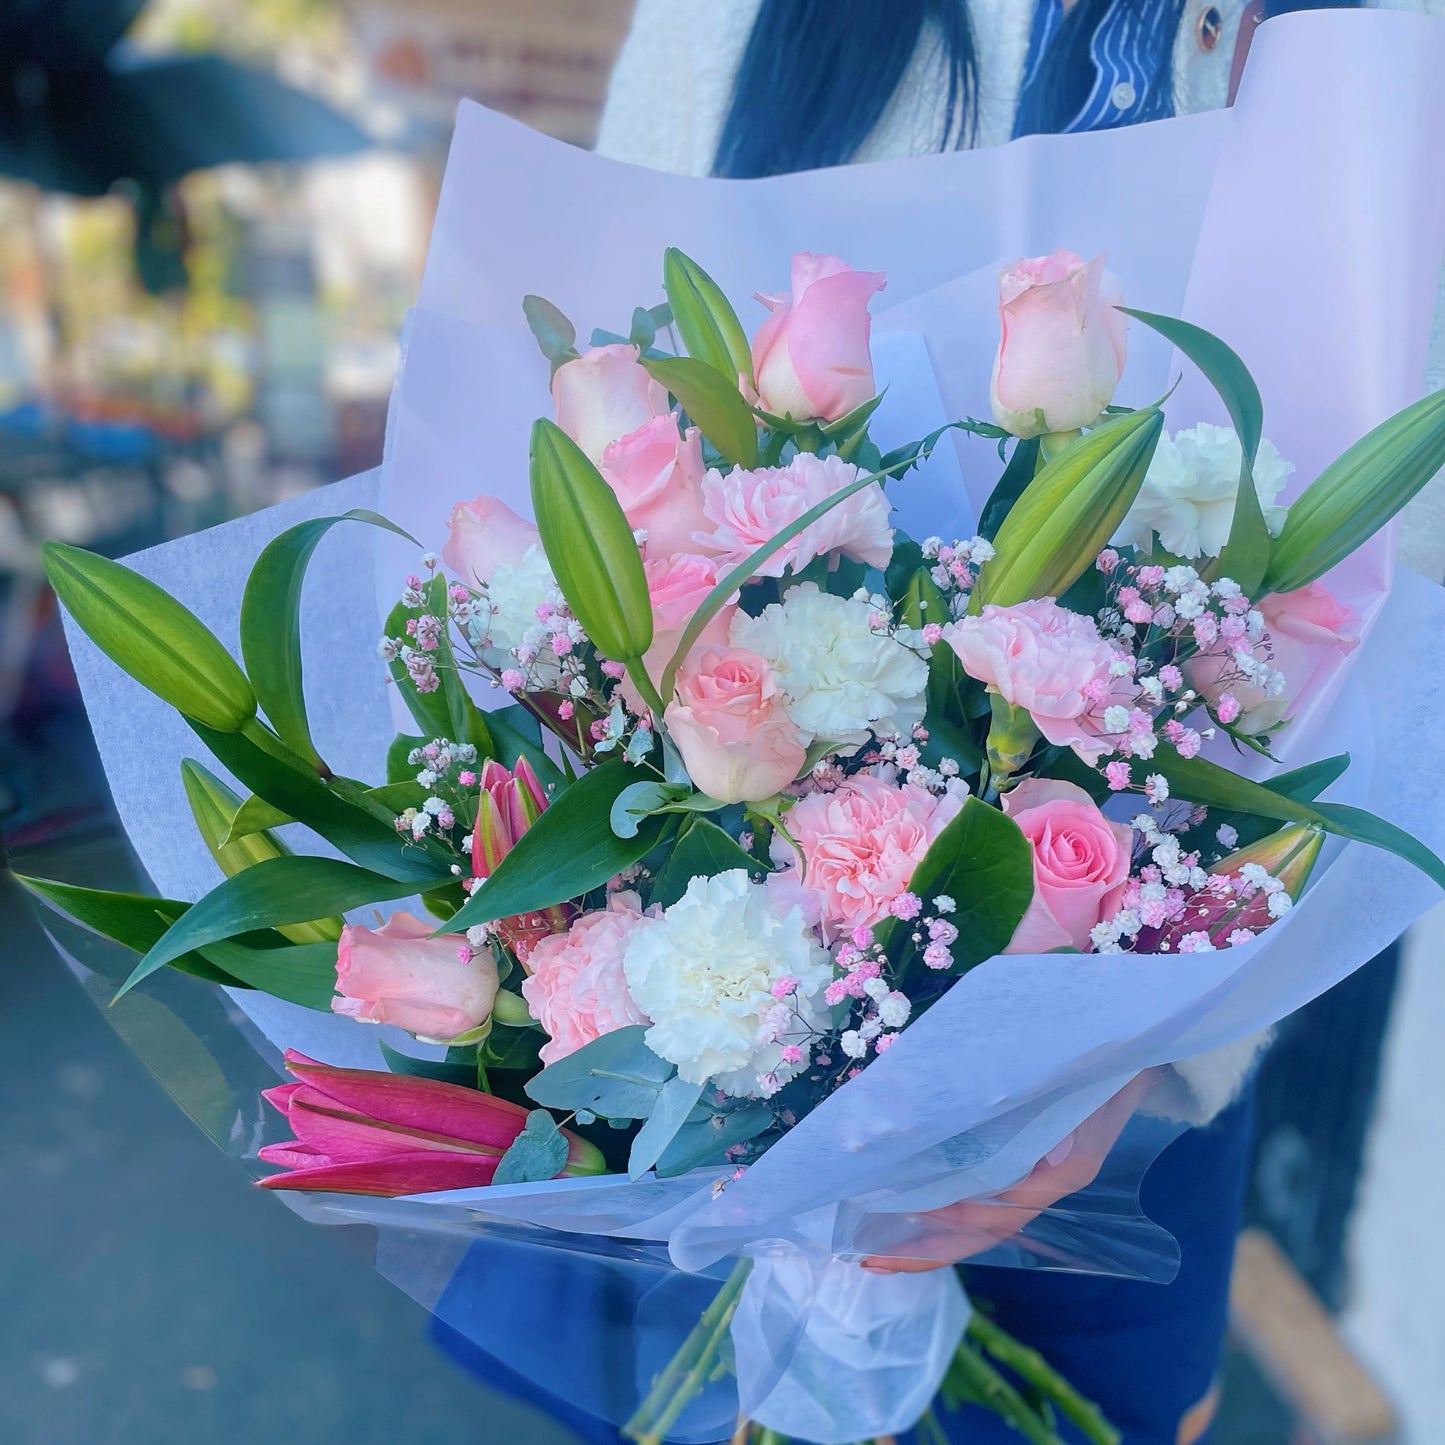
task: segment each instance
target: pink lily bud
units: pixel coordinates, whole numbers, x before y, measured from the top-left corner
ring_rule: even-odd
[[[1207,870],[1215,879],[1229,879],[1234,886],[1227,891],[1217,885],[1193,891],[1186,899],[1181,916],[1160,929],[1144,929],[1137,938],[1138,952],[1178,952],[1182,939],[1191,934],[1204,932],[1215,948],[1227,947],[1237,932],[1262,933],[1278,916],[1270,907],[1271,893],[1250,878],[1251,864],[1279,881],[1291,902],[1300,897],[1323,843],[1323,831],[1311,825],[1292,824],[1216,862]]]
[[[259,1181],[263,1187],[391,1197],[490,1184],[500,1159],[524,1128],[529,1111],[509,1101],[461,1086],[406,1075],[331,1067],[288,1049],[285,1065],[299,1080],[264,1091],[263,1097],[285,1115],[296,1139],[260,1149],[259,1159],[287,1170]],[[601,1173],[605,1164],[595,1146],[564,1129],[570,1150],[563,1176]]]
[[[519,757],[513,771],[491,758],[481,768],[477,819],[473,830],[472,859],[474,877],[487,878],[548,806],[548,797],[535,772],[525,757]],[[523,964],[538,940],[552,933],[566,931],[574,911],[561,905],[543,911],[499,920],[497,931]]]

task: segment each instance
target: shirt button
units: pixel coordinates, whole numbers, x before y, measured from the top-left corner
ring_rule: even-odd
[[[1123,111],[1133,105],[1136,99],[1136,90],[1132,83],[1125,81],[1117,84],[1113,87],[1110,97],[1114,107]]]

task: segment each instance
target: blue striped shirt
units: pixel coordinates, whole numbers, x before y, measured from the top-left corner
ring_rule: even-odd
[[[1167,0],[1113,0],[1093,35],[1089,51],[1097,74],[1092,88],[1080,111],[1063,129],[1068,132],[1100,130],[1173,115],[1172,51],[1179,20],[1178,7]],[[1045,53],[1064,19],[1064,0],[1036,0],[1021,94],[1038,80]]]

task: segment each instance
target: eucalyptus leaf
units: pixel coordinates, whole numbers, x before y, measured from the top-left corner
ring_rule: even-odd
[[[619,794],[613,803],[609,817],[611,829],[618,838],[628,839],[637,836],[641,819],[656,811],[671,799],[675,790],[669,785],[659,781],[645,780],[631,784]]]
[[[773,1111],[761,1105],[746,1104],[740,1107],[717,1111],[697,1109],[678,1131],[656,1162],[655,1171],[659,1177],[673,1177],[705,1165],[725,1163],[728,1148],[758,1137],[774,1124]]]
[[[523,298],[522,307],[527,322],[544,356],[549,361],[553,374],[564,362],[577,358],[575,326],[563,312],[546,298],[529,294]]]
[[[673,1066],[653,1052],[645,1043],[646,1025],[636,1025],[608,1032],[541,1071],[525,1085],[528,1096],[545,1108],[566,1111],[588,1110],[609,1120],[646,1119],[652,1114],[665,1083],[676,1074]]]
[[[494,1185],[502,1185],[545,1181],[557,1177],[566,1166],[569,1152],[569,1143],[545,1108],[529,1111],[523,1131],[501,1157],[492,1181]]]
[[[654,1165],[675,1138],[699,1099],[703,1088],[702,1083],[689,1083],[675,1075],[663,1085],[653,1109],[633,1141],[628,1164],[629,1178],[636,1180]]]

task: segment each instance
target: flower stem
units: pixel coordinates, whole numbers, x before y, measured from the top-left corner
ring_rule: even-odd
[[[639,1445],[660,1445],[682,1412],[713,1375],[720,1350],[752,1266],[751,1258],[739,1258],[731,1273],[676,1354],[654,1382],[647,1396],[621,1431]]]
[[[1006,1366],[1041,1394],[1068,1420],[1081,1430],[1091,1445],[1119,1445],[1120,1433],[1109,1423],[1098,1406],[1084,1397],[1061,1375],[1051,1367],[1040,1353],[1011,1336],[992,1320],[976,1310],[971,1318],[967,1334],[991,1357]]]

